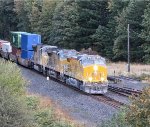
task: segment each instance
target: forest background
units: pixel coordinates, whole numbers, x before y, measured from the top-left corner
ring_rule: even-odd
[[[131,61],[141,63],[150,63],[150,0],[0,0],[0,39],[5,39],[9,40],[10,31],[24,31],[33,33],[37,33],[42,35],[42,43],[53,45],[56,45],[62,48],[68,48],[75,49],[79,51],[83,49],[91,48],[96,51],[102,56],[112,61],[127,61],[127,25],[130,24],[130,31]]]

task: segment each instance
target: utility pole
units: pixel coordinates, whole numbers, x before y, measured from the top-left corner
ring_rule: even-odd
[[[127,28],[128,33],[128,72],[130,72],[130,44],[129,39],[130,35],[129,34],[130,34],[129,27],[129,23],[128,26],[128,30]]]

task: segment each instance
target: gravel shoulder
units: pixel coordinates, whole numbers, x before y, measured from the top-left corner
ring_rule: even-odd
[[[123,103],[127,105],[129,105],[131,102],[129,98],[121,95],[114,92],[108,91],[105,95],[111,98],[113,98],[113,99]]]
[[[72,119],[78,123],[83,124],[87,127],[95,127],[97,126],[104,120],[110,119],[114,113],[117,113],[117,109],[114,108],[103,103],[101,103],[95,100],[89,96],[83,94],[74,90],[75,89],[70,88],[52,80],[47,81],[45,77],[31,70],[21,67],[20,67],[23,77],[28,81],[27,92],[31,93],[36,94],[50,98],[53,102],[61,107],[71,118]]]

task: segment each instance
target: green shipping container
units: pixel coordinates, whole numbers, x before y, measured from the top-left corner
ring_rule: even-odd
[[[16,32],[12,31],[11,34],[11,40],[12,46],[19,48],[21,48],[21,34],[26,33],[28,32]]]

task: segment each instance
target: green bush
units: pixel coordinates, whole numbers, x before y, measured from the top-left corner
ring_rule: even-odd
[[[100,127],[150,127],[150,87],[144,89],[142,94],[138,97],[132,96],[131,98],[132,102],[131,105],[130,105],[125,109],[121,110],[119,113],[114,115],[111,120],[105,121],[103,122]]]
[[[34,126],[31,115],[27,109],[27,108],[24,97],[24,88],[25,82],[22,77],[20,71],[15,64],[13,64],[4,60],[0,59],[0,126],[3,127],[34,127]]]
[[[103,121],[101,125],[98,127],[130,127],[127,122],[126,119],[126,113],[127,109],[123,108],[125,109],[121,109],[118,113],[113,115],[113,116],[110,120],[106,121]]]
[[[36,111],[38,109],[39,99],[37,97],[33,96],[27,96],[26,99],[26,103],[29,110]]]
[[[25,81],[22,76],[20,70],[17,66],[17,65],[10,62],[6,61],[2,59],[0,59],[0,85],[1,87],[8,88],[10,92],[12,92],[14,94],[23,94],[25,89],[24,90],[25,82]]]
[[[150,127],[150,87],[145,89],[144,88],[143,94],[138,97],[132,97],[132,101],[133,101],[129,108],[129,111],[127,113],[127,120],[132,126],[133,127]]]
[[[21,74],[21,72],[17,65],[7,61],[0,59],[0,127],[73,127],[73,125],[72,124],[65,121],[57,118],[57,114],[55,114],[53,109],[51,108],[53,107],[40,107],[40,100],[38,97],[34,96],[27,96],[23,93],[25,93],[25,83],[26,83]]]
[[[40,101],[39,98],[34,96],[28,96],[26,99],[28,108],[31,110],[34,120],[33,120],[36,125],[38,125],[38,127],[74,127],[74,125],[73,124],[68,122],[64,120],[58,119],[56,115],[58,115],[53,112],[55,112],[53,108],[51,107],[43,107],[39,106],[40,104],[39,105]]]
[[[24,101],[23,103],[23,98],[18,98],[18,96],[12,95],[12,94],[8,89],[1,87],[0,88],[0,126],[3,127],[33,127],[32,120],[31,116],[30,118],[30,113],[28,112],[26,106]]]

